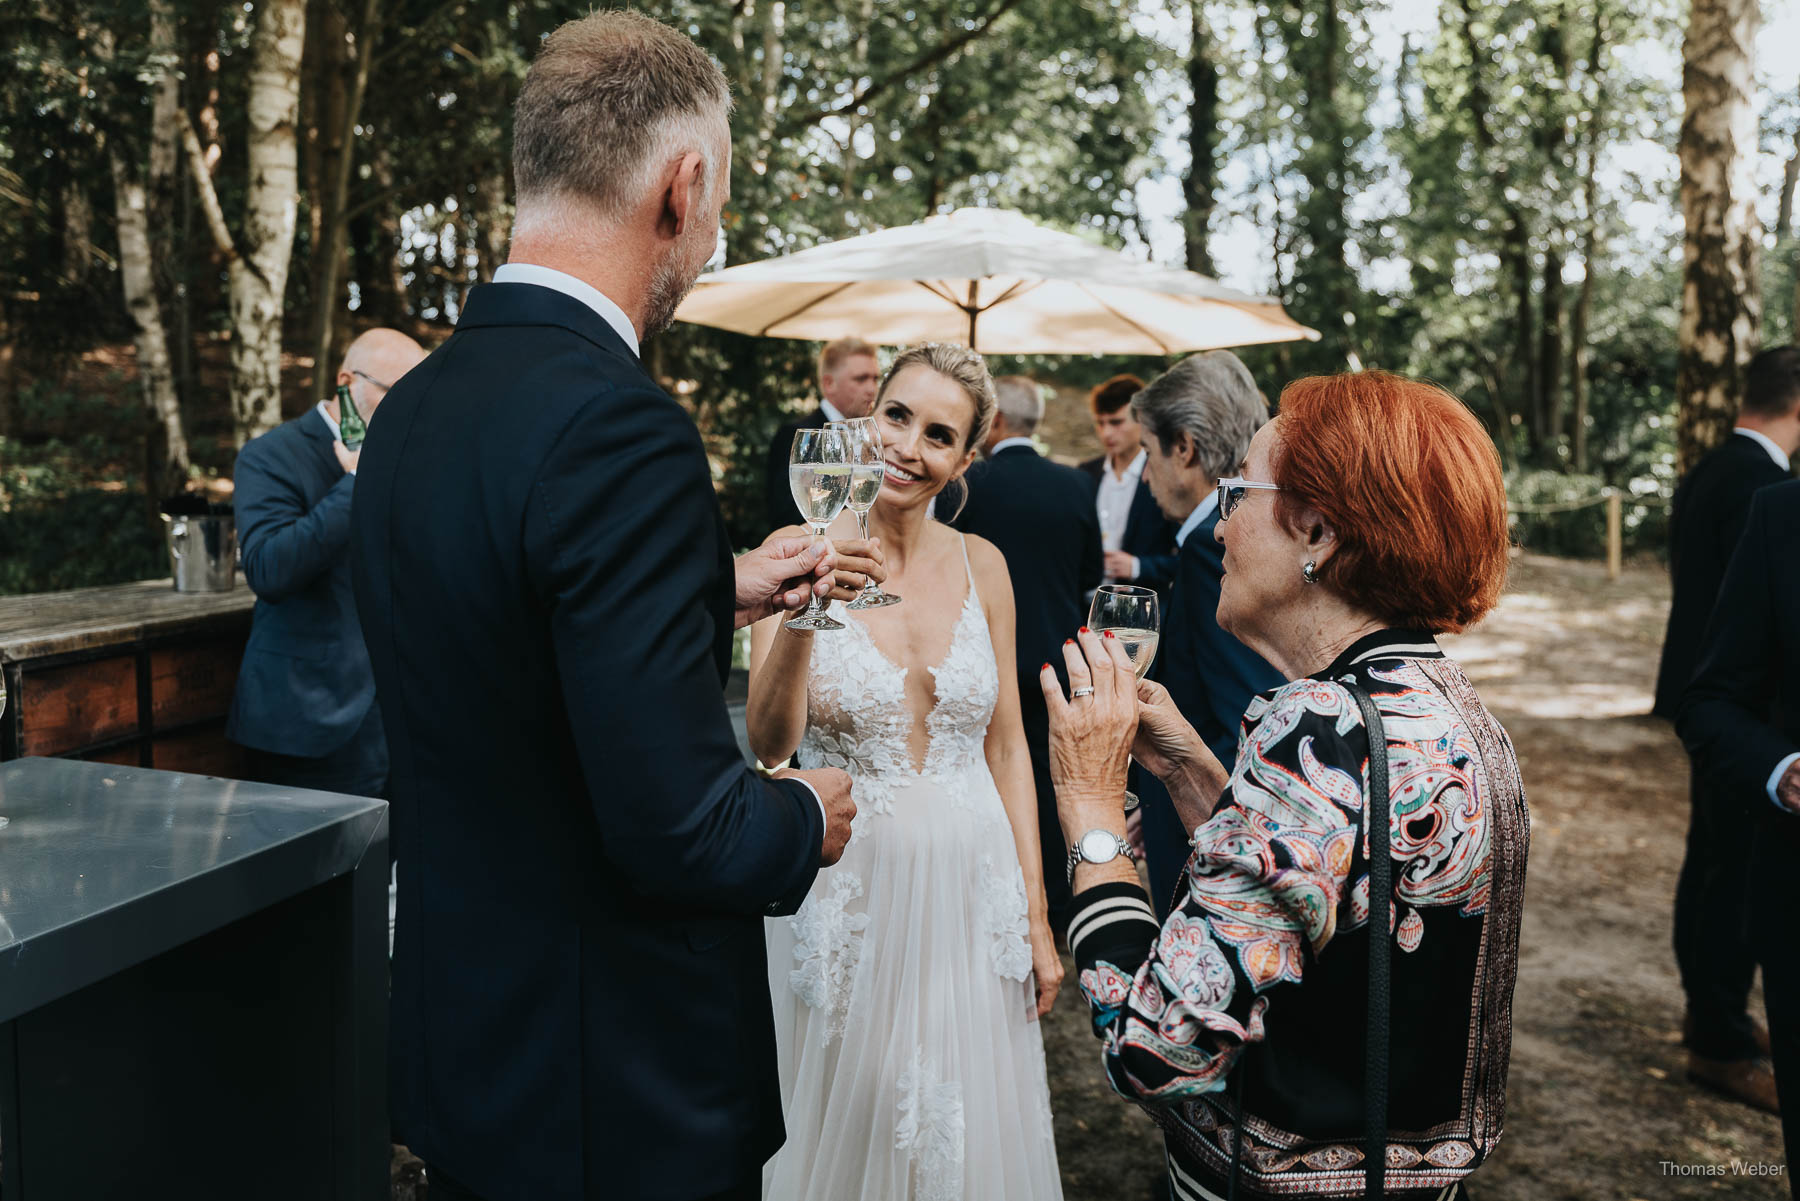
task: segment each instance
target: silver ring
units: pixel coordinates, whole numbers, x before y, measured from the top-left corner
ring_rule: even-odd
[[[1085,697],[1093,694],[1095,691],[1094,687],[1088,686],[1072,689],[1070,695],[1071,699]]]

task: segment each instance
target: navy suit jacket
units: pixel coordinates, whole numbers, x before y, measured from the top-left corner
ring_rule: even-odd
[[[1278,687],[1286,681],[1278,671],[1217,624],[1217,612],[1223,577],[1223,548],[1214,537],[1219,519],[1216,511],[1190,533],[1180,547],[1177,572],[1151,677],[1167,687],[1175,704],[1228,772],[1234,765],[1243,716],[1255,694]],[[1189,844],[1166,790],[1155,778],[1140,770],[1136,787],[1145,813],[1142,820],[1153,900],[1165,911],[1189,855]]]
[[[234,471],[234,509],[245,579],[258,598],[228,720],[227,737],[243,746],[291,756],[322,757],[341,748],[364,720],[375,701],[375,684],[358,623],[350,570],[351,501],[354,479],[338,464],[325,420],[315,409],[251,441],[240,451]]]
[[[1800,751],[1800,632],[1792,619],[1800,604],[1800,480],[1757,491],[1704,633],[1697,672],[1681,697],[1676,727],[1699,773],[1719,795],[1749,805],[1763,835],[1749,851],[1753,891],[1752,920],[1791,947],[1791,930],[1787,919],[1793,879],[1800,870],[1800,817],[1772,803],[1766,791],[1769,776],[1785,757]]]
[[[759,778],[742,760],[723,698],[734,625],[733,559],[698,430],[601,317],[576,299],[537,285],[501,282],[472,288],[454,334],[389,392],[362,452],[352,556],[358,600],[389,737],[400,894],[391,991],[392,1112],[397,1139],[490,1201],[634,1198],[668,1201],[706,1195],[753,1177],[784,1138],[762,918],[797,910],[818,870],[823,816],[805,785]]]
[[[1787,478],[1760,442],[1736,432],[1700,459],[1676,488],[1670,513],[1669,548],[1673,595],[1655,691],[1653,713],[1673,720],[1700,659],[1702,637],[1725,575],[1727,563],[1739,541],[1754,493]]]
[[[1180,523],[1168,520],[1157,503],[1147,482],[1140,476],[1121,539],[1120,551],[1138,557],[1139,575],[1129,582],[1156,589],[1166,602],[1168,590],[1176,575],[1178,554],[1175,538]],[[1105,469],[1106,459],[1104,455],[1081,463],[1081,469],[1091,477],[1095,504]]]

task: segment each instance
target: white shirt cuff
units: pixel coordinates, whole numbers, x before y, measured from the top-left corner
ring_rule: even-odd
[[[1135,556],[1131,556],[1131,578],[1134,580],[1141,578],[1141,567],[1139,559]]]
[[[1787,756],[1779,762],[1768,779],[1766,787],[1767,794],[1772,802],[1785,813],[1793,812],[1778,799],[1778,787],[1781,780],[1788,770],[1800,757],[1800,751]]]
[[[812,795],[818,805],[822,821],[822,827],[828,827],[829,823],[822,799],[815,788],[806,780],[796,777],[785,777],[803,785]]]

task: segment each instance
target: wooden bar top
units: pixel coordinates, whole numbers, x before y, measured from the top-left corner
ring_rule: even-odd
[[[239,575],[237,588],[224,593],[178,593],[168,578],[60,592],[0,597],[0,662],[18,662],[132,642],[141,638],[171,634],[204,626],[220,618],[249,613],[256,599]]]

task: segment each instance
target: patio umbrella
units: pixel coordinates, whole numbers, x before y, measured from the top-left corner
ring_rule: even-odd
[[[703,276],[676,313],[681,320],[761,336],[824,340],[850,335],[887,345],[936,341],[959,342],[985,354],[1166,354],[1320,337],[1287,316],[1277,300],[1239,292],[1199,273],[1141,263],[1078,237],[1048,229],[1013,211],[967,208],[906,226],[819,245],[784,257],[734,266]]]

